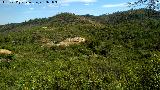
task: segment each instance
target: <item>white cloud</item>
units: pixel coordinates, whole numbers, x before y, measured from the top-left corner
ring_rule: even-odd
[[[68,3],[79,2],[86,3],[90,3],[98,1],[96,0],[63,0],[63,2]]]
[[[84,5],[90,5],[90,3],[93,3],[97,1],[98,0],[59,0],[58,3],[59,6],[69,6],[70,3],[84,3]]]
[[[29,8],[30,10],[34,10],[34,8]]]
[[[108,4],[101,6],[107,8],[120,7],[127,7],[129,5],[126,3],[121,3],[117,4]]]
[[[53,4],[49,4],[48,7],[58,7],[58,6]]]
[[[91,4],[88,3],[83,4],[87,6]]]
[[[65,3],[60,6],[69,6],[69,4],[67,3]]]

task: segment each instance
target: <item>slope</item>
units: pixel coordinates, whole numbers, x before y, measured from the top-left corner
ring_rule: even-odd
[[[100,17],[94,17],[96,16],[89,17],[83,16],[67,13],[63,13],[46,19],[42,24],[43,19],[36,19],[35,21],[22,23],[17,27],[10,28],[6,29],[1,28],[0,35],[0,48],[7,49],[15,53],[13,55],[5,56],[1,55],[0,59],[10,59],[12,62],[0,62],[0,68],[1,66],[0,75],[0,85],[1,89],[74,89],[140,89],[159,89],[160,77],[159,79],[160,69],[160,46],[159,48],[160,42],[160,30],[159,23],[160,25],[160,20],[152,18],[153,19],[143,19],[140,21],[135,19],[128,21],[114,22],[114,25],[110,24],[102,23],[106,21],[95,19]],[[61,42],[67,38],[73,37],[77,37],[77,36],[86,38],[86,42],[78,45],[72,45],[68,47],[42,47],[43,44],[51,41],[55,43]],[[34,22],[38,22],[42,22],[35,25]],[[115,14],[110,15],[111,16],[117,17]],[[46,42],[41,41],[46,39]],[[7,25],[4,27],[8,27]]]

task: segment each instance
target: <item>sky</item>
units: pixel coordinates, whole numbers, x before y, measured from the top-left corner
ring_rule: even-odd
[[[67,12],[74,13],[78,15],[82,15],[89,14],[97,16],[99,15],[116,12],[119,11],[125,11],[130,9],[132,8],[127,6],[127,2],[133,2],[138,0],[57,0],[57,3],[53,3],[51,2],[56,0],[1,0],[0,1],[0,25],[2,25],[10,23],[18,23],[30,20],[30,19],[41,18],[50,17],[63,12]],[[49,3],[46,3],[46,1],[49,1]],[[18,1],[18,3],[15,2]],[[12,2],[14,3],[9,3]],[[4,3],[2,2],[4,1]],[[20,1],[20,5],[19,3]],[[29,3],[30,2],[32,3]],[[36,3],[37,2],[39,3]]]

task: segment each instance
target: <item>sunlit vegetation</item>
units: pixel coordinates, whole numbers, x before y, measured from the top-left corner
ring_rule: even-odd
[[[32,20],[18,24],[11,24],[0,26],[0,49],[5,49],[9,50],[14,53],[10,55],[0,55],[0,86],[1,90],[12,89],[10,90],[24,89],[28,90],[35,89],[37,90],[42,89],[62,89],[75,90],[88,89],[93,90],[98,89],[107,90],[105,89],[122,90],[130,89],[133,90],[147,90],[149,89],[154,90],[158,90],[160,86],[160,21],[158,16],[159,12],[154,11],[157,16],[148,16],[147,9],[141,9],[137,10],[131,10],[123,12],[117,12],[112,14],[99,16],[85,15],[82,16],[69,13],[63,13],[49,18],[39,19]],[[58,43],[68,38],[72,38],[74,37],[84,37],[86,40],[86,42],[77,45],[73,45],[66,47],[58,47],[56,46],[48,47],[42,46],[49,42]],[[9,62],[4,60],[4,59],[9,60]],[[151,15],[154,13],[149,13]]]

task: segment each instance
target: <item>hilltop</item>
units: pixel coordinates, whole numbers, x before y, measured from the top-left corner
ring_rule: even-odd
[[[116,12],[112,14],[106,15],[106,14],[98,16],[89,15],[76,15],[72,13],[63,13],[47,18],[38,19],[30,20],[26,22],[14,24],[9,24],[0,26],[0,49],[6,49],[14,53],[8,55],[0,54],[0,87],[2,90],[9,89],[69,89],[73,90],[78,89],[123,89],[149,89],[158,90],[160,81],[159,75],[160,73],[160,28],[159,11],[153,11],[157,16],[152,16],[147,13],[146,9],[139,9],[137,10],[132,10],[121,12]],[[60,47],[57,44],[68,41],[75,39],[78,37],[82,37],[86,40],[82,43],[75,44],[64,47],[65,46]],[[57,46],[52,45],[48,47],[47,44],[56,44]]]

